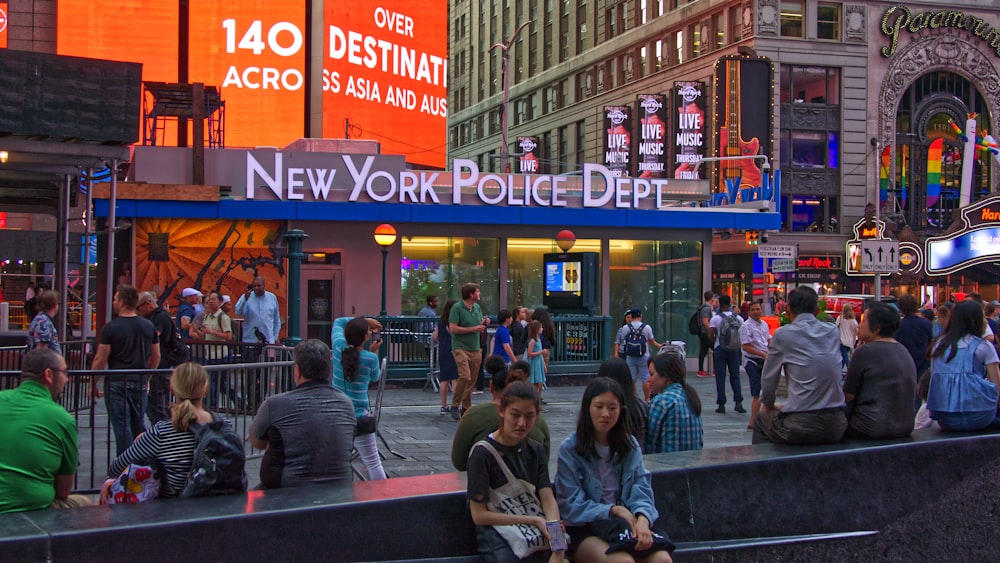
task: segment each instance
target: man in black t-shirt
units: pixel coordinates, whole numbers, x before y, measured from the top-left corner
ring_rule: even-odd
[[[141,292],[139,298],[137,312],[151,322],[156,330],[159,341],[160,359],[157,369],[170,369],[174,367],[167,358],[167,349],[173,338],[173,331],[177,330],[169,314],[158,303],[155,295],[151,292]],[[150,418],[151,425],[170,418],[169,404],[170,400],[169,374],[157,374],[150,377],[146,414]]]
[[[130,370],[134,373],[123,376],[106,376],[104,384],[105,405],[116,440],[116,455],[120,455],[144,429],[143,422],[147,404],[147,387],[149,376],[133,372],[158,367],[160,360],[160,347],[156,329],[150,321],[138,315],[137,307],[139,296],[135,287],[121,284],[114,295],[113,308],[118,316],[106,324],[101,331],[98,347],[92,365],[92,370]]]

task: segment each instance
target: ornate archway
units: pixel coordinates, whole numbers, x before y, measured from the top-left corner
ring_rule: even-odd
[[[922,75],[939,70],[953,72],[962,76],[971,82],[986,99],[994,126],[998,123],[992,119],[992,115],[1000,106],[1000,75],[994,60],[980,49],[979,45],[959,36],[929,32],[898,51],[891,61],[882,83],[878,103],[878,138],[880,146],[891,146],[896,137],[896,114],[902,97],[909,87]],[[990,158],[994,192],[1000,191],[1000,168],[994,160]]]

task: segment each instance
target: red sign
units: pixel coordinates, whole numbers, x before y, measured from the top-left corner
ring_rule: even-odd
[[[0,2],[0,48],[6,48],[8,45],[7,33],[8,23],[8,4],[5,2]]]

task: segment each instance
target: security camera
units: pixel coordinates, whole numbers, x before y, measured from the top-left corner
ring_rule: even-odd
[[[769,161],[765,160],[762,165],[761,169],[763,173],[769,173],[771,169],[771,167]]]
[[[766,231],[762,231],[760,234],[760,242],[766,244],[768,241],[768,235]]]

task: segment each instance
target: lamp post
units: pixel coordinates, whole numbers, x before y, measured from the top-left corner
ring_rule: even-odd
[[[389,224],[382,224],[377,226],[374,232],[374,238],[376,243],[380,246],[382,255],[381,305],[380,317],[387,317],[386,304],[386,266],[387,262],[388,248],[395,243],[397,236],[395,228]]]
[[[301,229],[291,229],[282,236],[287,243],[288,275],[287,301],[288,313],[287,338],[283,341],[284,345],[295,347],[302,339],[300,335],[301,277],[301,264],[306,255],[302,252],[303,240],[309,236]]]
[[[492,51],[497,48],[502,50],[502,70],[503,95],[501,109],[501,131],[502,135],[501,140],[501,166],[505,173],[510,173],[509,152],[508,154],[509,146],[508,142],[509,134],[509,119],[508,115],[509,87],[508,69],[510,60],[510,50],[521,30],[531,23],[531,19],[519,25],[509,39],[505,42],[496,43],[490,46],[489,51]]]
[[[569,252],[575,244],[576,240],[575,234],[569,230],[562,230],[557,233],[555,238],[557,246],[564,252]]]

